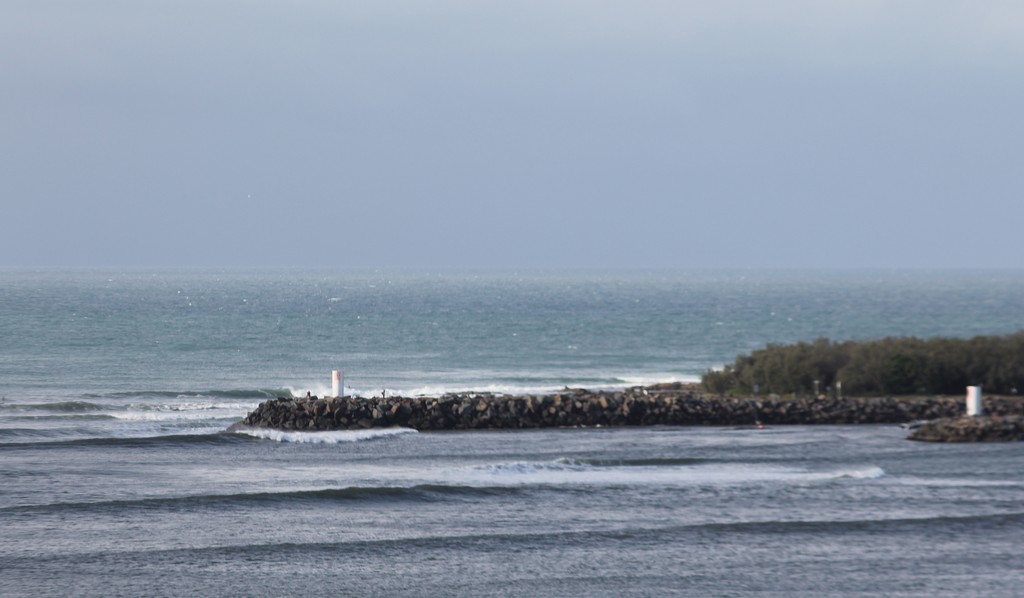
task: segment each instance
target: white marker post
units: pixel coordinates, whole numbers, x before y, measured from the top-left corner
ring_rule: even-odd
[[[966,407],[967,416],[979,416],[983,415],[982,398],[982,386],[967,386]]]
[[[338,370],[332,370],[332,392],[334,397],[342,397],[344,392],[344,379],[343,372]]]

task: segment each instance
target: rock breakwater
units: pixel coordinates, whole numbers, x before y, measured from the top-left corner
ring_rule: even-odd
[[[1018,416],[990,416],[986,417],[969,417],[943,418],[928,422],[915,429],[907,438],[912,440],[939,442],[987,442],[1024,441],[1024,417]]]
[[[242,421],[243,425],[287,430],[323,431],[395,427],[407,427],[422,431],[559,427],[674,425],[748,426],[759,422],[766,425],[814,424],[902,423],[917,420],[960,416],[964,410],[962,399],[938,397],[912,398],[740,398],[707,396],[691,385],[672,384],[631,388],[624,391],[594,391],[571,389],[548,395],[507,396],[482,393],[463,393],[431,398],[416,397],[358,398],[353,397],[300,399],[280,398],[263,402]],[[985,405],[989,413],[1020,412],[1021,402],[987,397]]]

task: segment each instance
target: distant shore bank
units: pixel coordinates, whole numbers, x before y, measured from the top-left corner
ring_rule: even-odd
[[[407,427],[422,431],[567,427],[676,425],[681,426],[729,426],[899,423],[963,416],[964,400],[958,397],[854,397],[800,398],[756,397],[742,398],[707,395],[696,384],[670,383],[611,391],[594,391],[568,388],[553,394],[512,396],[470,392],[423,398],[393,397],[280,398],[263,402],[243,420],[242,425],[294,431],[328,431],[394,427]],[[1004,397],[985,397],[985,412],[994,415],[1017,415],[1024,411],[1024,399]]]

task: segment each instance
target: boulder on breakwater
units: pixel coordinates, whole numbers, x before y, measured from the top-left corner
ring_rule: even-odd
[[[927,422],[914,430],[907,438],[911,440],[939,442],[987,442],[1024,441],[1024,417],[1018,416],[990,416],[970,417],[943,418]]]
[[[441,397],[413,398],[399,396],[367,398],[343,397],[306,399],[280,398],[263,402],[242,421],[243,425],[285,430],[328,431],[401,426],[423,431],[480,429],[521,429],[525,428],[659,425],[749,426],[757,422],[768,425],[799,424],[905,423],[915,420],[955,417],[964,413],[963,399],[944,397],[902,398],[740,398],[703,395],[695,385],[664,384],[650,387],[637,387],[619,391],[591,391],[575,388],[548,395],[509,396],[486,393],[447,394]],[[985,404],[988,413],[1019,412],[1021,402],[989,397]]]

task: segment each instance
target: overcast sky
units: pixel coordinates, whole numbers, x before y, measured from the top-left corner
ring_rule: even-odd
[[[395,267],[454,268],[937,267],[1021,267],[1024,247],[1024,4],[1018,0],[945,2],[934,0],[569,1],[121,0],[4,0],[0,8],[0,267]]]

